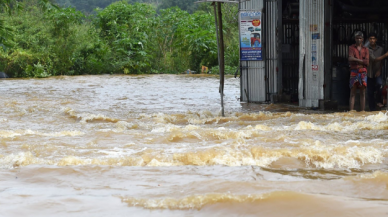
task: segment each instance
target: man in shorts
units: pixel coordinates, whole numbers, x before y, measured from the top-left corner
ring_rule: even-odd
[[[364,34],[360,31],[355,32],[355,39],[356,43],[350,46],[349,47],[349,57],[348,59],[350,67],[351,72],[349,85],[351,89],[350,97],[349,102],[351,111],[354,110],[355,96],[358,89],[360,89],[360,103],[361,111],[365,111],[365,95],[367,84],[367,68],[369,64],[369,49],[363,45],[364,39]]]
[[[376,102],[380,109],[383,105],[381,99],[382,77],[381,79],[382,65],[382,60],[388,57],[388,52],[384,53],[382,47],[377,45],[377,36],[374,32],[369,35],[369,57],[370,63],[367,69],[368,80],[368,84],[367,89],[369,107],[370,111],[376,111]],[[377,90],[377,103],[375,97],[375,93]]]

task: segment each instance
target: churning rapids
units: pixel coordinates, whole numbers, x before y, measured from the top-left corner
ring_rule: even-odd
[[[241,104],[239,100],[239,79],[227,78],[225,86],[225,117],[220,117],[219,79],[213,76],[165,75],[137,76],[103,75],[98,76],[58,77],[43,79],[14,79],[0,80],[0,216],[231,216],[388,216],[388,114],[384,112],[323,112],[301,109],[296,106],[282,105]]]

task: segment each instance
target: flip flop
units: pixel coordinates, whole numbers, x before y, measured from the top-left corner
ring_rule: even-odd
[[[377,103],[377,106],[380,108],[384,107],[384,105],[380,103]]]

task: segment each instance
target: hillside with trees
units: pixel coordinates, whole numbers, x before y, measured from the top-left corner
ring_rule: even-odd
[[[196,9],[197,5],[193,3],[198,0],[125,0],[123,1],[130,4],[139,3],[144,3],[153,5],[158,11],[176,6],[183,10],[187,11],[192,14]],[[94,9],[99,8],[103,9],[109,5],[120,0],[56,0],[56,3],[63,7],[73,7],[85,13],[91,13]]]
[[[21,8],[11,14],[3,9],[0,33],[0,45],[4,47],[0,51],[0,70],[5,72],[12,77],[44,77],[62,75],[100,74],[112,73],[135,74],[170,73],[181,73],[188,69],[199,71],[202,65],[210,67],[212,72],[217,72],[217,45],[213,15],[209,4],[205,4],[192,13],[177,7],[162,9],[156,8],[154,4],[144,3],[130,3],[126,1],[118,1],[96,11],[92,14],[85,13],[72,7],[54,7],[46,0],[25,0],[20,2]],[[224,4],[223,8],[225,16],[224,29],[225,33],[226,65],[227,72],[233,73],[238,65],[239,52],[238,48],[237,7],[231,4]],[[102,3],[107,1],[95,0],[95,2]]]

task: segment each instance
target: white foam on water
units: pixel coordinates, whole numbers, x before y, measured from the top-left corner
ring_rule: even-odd
[[[299,122],[295,128],[295,130],[320,130],[322,129],[314,124],[314,123],[302,121],[300,122]]]
[[[148,149],[146,147],[138,150],[133,149],[123,148],[114,147],[113,149],[107,150],[101,150],[97,151],[97,153],[101,153],[107,155],[106,157],[114,158],[118,158],[132,155],[143,152],[144,151]]]
[[[161,133],[177,131],[182,129],[182,127],[172,124],[165,124],[167,125],[162,125],[158,127],[153,128],[151,132],[154,133]]]
[[[0,157],[0,168],[9,169],[16,168],[14,167],[26,166],[34,164],[45,164],[50,163],[50,161],[37,158],[30,152],[21,152],[17,154],[11,154],[6,156]]]
[[[168,115],[163,113],[154,114],[154,120],[158,123],[173,123],[177,121],[177,117],[170,115]]]
[[[46,133],[37,133],[35,134],[44,136],[53,137],[61,137],[70,136],[72,137],[85,135],[85,133],[84,132],[76,131],[60,131],[62,132]]]
[[[298,157],[304,160],[307,165],[314,165],[315,167],[327,169],[336,168],[359,168],[364,165],[370,163],[377,164],[377,163],[381,164],[384,158],[383,152],[377,148],[371,147],[356,147],[358,146],[349,147],[337,145],[323,145],[320,143],[316,143],[316,144],[309,146],[308,149],[298,154]]]
[[[256,125],[255,128],[256,130],[265,131],[271,131],[274,129],[265,125],[263,125],[259,124],[261,125]]]
[[[3,138],[12,138],[17,136],[21,136],[23,134],[19,133],[14,132],[16,131],[8,130],[1,130],[0,133],[0,137]]]
[[[349,140],[344,143],[346,144],[360,144],[362,143],[358,140]]]
[[[359,177],[363,179],[381,179],[383,181],[387,182],[388,180],[388,172],[378,171],[374,171],[376,172],[364,174],[360,174]]]
[[[49,137],[62,137],[71,136],[71,137],[84,135],[85,133],[78,131],[67,131],[55,132],[45,133],[28,129],[29,130],[8,131],[0,131],[0,137],[5,138],[11,138],[20,136],[31,135],[35,135]]]
[[[294,130],[298,131],[307,130],[319,131],[332,132],[332,131],[337,132],[353,132],[351,131],[357,132],[361,130],[383,130],[387,128],[388,128],[388,123],[376,123],[364,121],[355,122],[355,123],[344,122],[340,123],[336,122],[326,125],[321,125],[310,122],[302,121],[295,125],[290,128],[284,127],[283,126],[284,130]]]
[[[73,109],[66,107],[67,108],[62,108],[62,111],[72,117],[78,119],[80,119],[80,123],[86,124],[88,122],[96,120],[106,121],[115,123],[119,121],[118,119],[109,117],[102,114],[97,114],[85,113],[77,114]]]
[[[127,203],[132,206],[138,206],[143,207],[147,209],[199,209],[206,205],[209,205],[217,203],[228,202],[238,202],[236,203],[253,202],[258,201],[263,199],[267,196],[261,195],[235,195],[229,193],[225,194],[217,194],[195,195],[189,196],[184,198],[176,199],[172,198],[154,199],[145,199],[131,198],[121,197],[123,202]]]
[[[365,120],[373,122],[381,123],[379,122],[387,122],[388,120],[388,112],[384,113],[380,112],[379,113],[375,115],[371,115],[366,117]]]
[[[158,159],[153,159],[145,166],[152,167],[158,167],[162,166],[163,167],[172,166],[175,165],[171,162],[163,162],[156,160]]]
[[[125,121],[118,121],[116,124],[116,131],[119,132],[123,132],[125,130],[132,128],[134,124],[133,123],[129,123]]]

